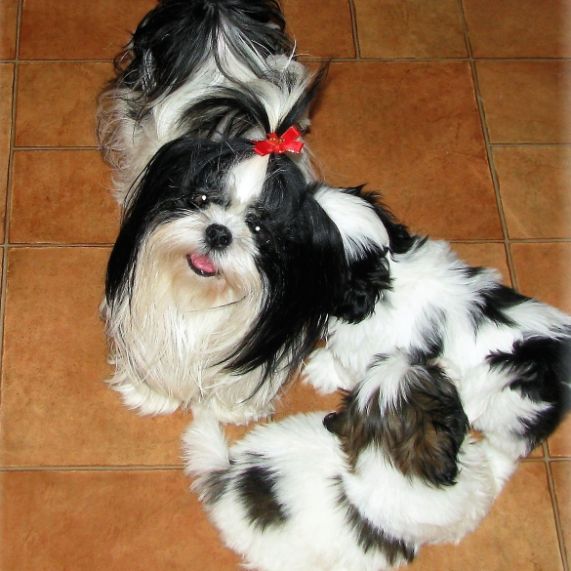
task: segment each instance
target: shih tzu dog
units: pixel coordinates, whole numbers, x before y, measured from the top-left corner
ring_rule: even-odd
[[[127,60],[115,81],[102,95],[99,120],[102,146],[116,170],[116,194],[124,210],[123,222],[109,261],[103,310],[116,373],[110,381],[128,406],[144,414],[168,413],[197,401],[205,402],[225,421],[242,422],[270,412],[272,400],[325,331],[327,316],[338,301],[344,261],[340,234],[316,200],[310,159],[301,137],[308,125],[308,111],[324,72],[311,74],[288,53],[291,47],[277,2],[270,0],[163,0],[140,24],[127,51]]]
[[[411,562],[423,544],[458,541],[479,524],[515,467],[517,459],[504,453],[487,439],[478,441],[467,433],[468,425],[455,385],[436,367],[410,364],[403,358],[398,386],[389,384],[374,370],[384,360],[380,357],[356,388],[346,396],[342,409],[323,418],[325,413],[298,414],[274,423],[258,426],[230,449],[219,424],[207,411],[196,411],[194,422],[183,437],[187,473],[196,477],[194,485],[213,523],[218,527],[227,546],[243,556],[247,568],[263,571],[381,571]]]
[[[321,186],[314,197],[340,232],[345,264],[344,292],[331,314],[326,347],[315,350],[304,372],[309,381],[322,392],[345,389],[344,404],[338,412],[294,416],[283,421],[258,427],[230,449],[212,414],[201,409],[184,437],[187,473],[196,477],[194,486],[228,546],[243,555],[249,566],[264,571],[297,570],[360,571],[386,569],[411,561],[421,544],[459,540],[478,525],[522,456],[551,434],[569,407],[571,372],[571,319],[559,311],[501,285],[495,271],[467,266],[453,254],[447,243],[413,236],[371,195],[358,188],[343,191]],[[469,434],[470,426],[483,433],[481,440]]]
[[[442,374],[451,379],[457,387],[470,424],[491,438],[509,454],[524,456],[553,432],[571,403],[571,318],[554,308],[520,294],[501,284],[497,271],[466,265],[453,253],[447,243],[410,235],[373,196],[355,188],[352,192],[325,193],[319,201],[342,233],[350,276],[344,299],[330,322],[326,346],[315,351],[305,369],[305,377],[321,392],[352,388],[360,378],[377,376],[385,391],[400,384],[404,363],[430,367],[436,384]],[[360,248],[355,247],[354,229],[360,227]],[[348,211],[347,202],[352,202],[351,221],[343,213]]]

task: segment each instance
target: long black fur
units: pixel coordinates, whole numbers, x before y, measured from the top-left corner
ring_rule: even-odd
[[[293,44],[285,32],[285,21],[278,0],[161,0],[155,9],[148,13],[139,25],[125,51],[116,61],[118,75],[117,84],[138,92],[145,101],[152,101],[178,88],[210,57],[214,57],[221,70],[231,76],[233,71],[220,59],[219,38],[223,38],[225,47],[252,69],[255,74],[261,77],[266,71],[249,52],[256,52],[264,58],[274,54],[293,53]]]

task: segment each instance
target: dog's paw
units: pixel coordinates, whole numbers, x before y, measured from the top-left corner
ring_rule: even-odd
[[[320,348],[313,351],[305,365],[302,371],[302,381],[312,386],[321,394],[330,394],[340,389],[349,390],[353,387],[354,383],[336,360],[330,351],[325,348]]]
[[[176,411],[183,403],[179,400],[156,392],[143,383],[139,383],[135,384],[131,382],[123,380],[112,379],[109,383],[112,388],[120,393],[124,405],[142,415],[163,415],[170,414]]]

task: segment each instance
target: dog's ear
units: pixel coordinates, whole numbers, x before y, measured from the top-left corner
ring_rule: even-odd
[[[343,297],[333,313],[334,316],[350,323],[357,323],[370,316],[373,312],[377,303],[385,290],[390,289],[391,284],[390,273],[387,258],[387,251],[383,251],[377,247],[372,247],[363,256],[349,264],[349,276],[347,285],[343,293]]]
[[[380,428],[383,447],[393,463],[403,474],[420,478],[432,485],[439,486],[454,485],[458,472],[458,453],[468,431],[468,421],[463,409],[456,387],[440,368],[433,366],[415,366],[407,376],[405,389],[401,398],[392,406],[387,407]]]

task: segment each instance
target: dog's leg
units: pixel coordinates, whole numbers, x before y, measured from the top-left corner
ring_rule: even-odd
[[[302,371],[303,381],[312,386],[322,394],[327,394],[332,393],[338,390],[350,390],[355,386],[357,379],[352,379],[351,376],[328,348],[324,347],[313,350]]]

